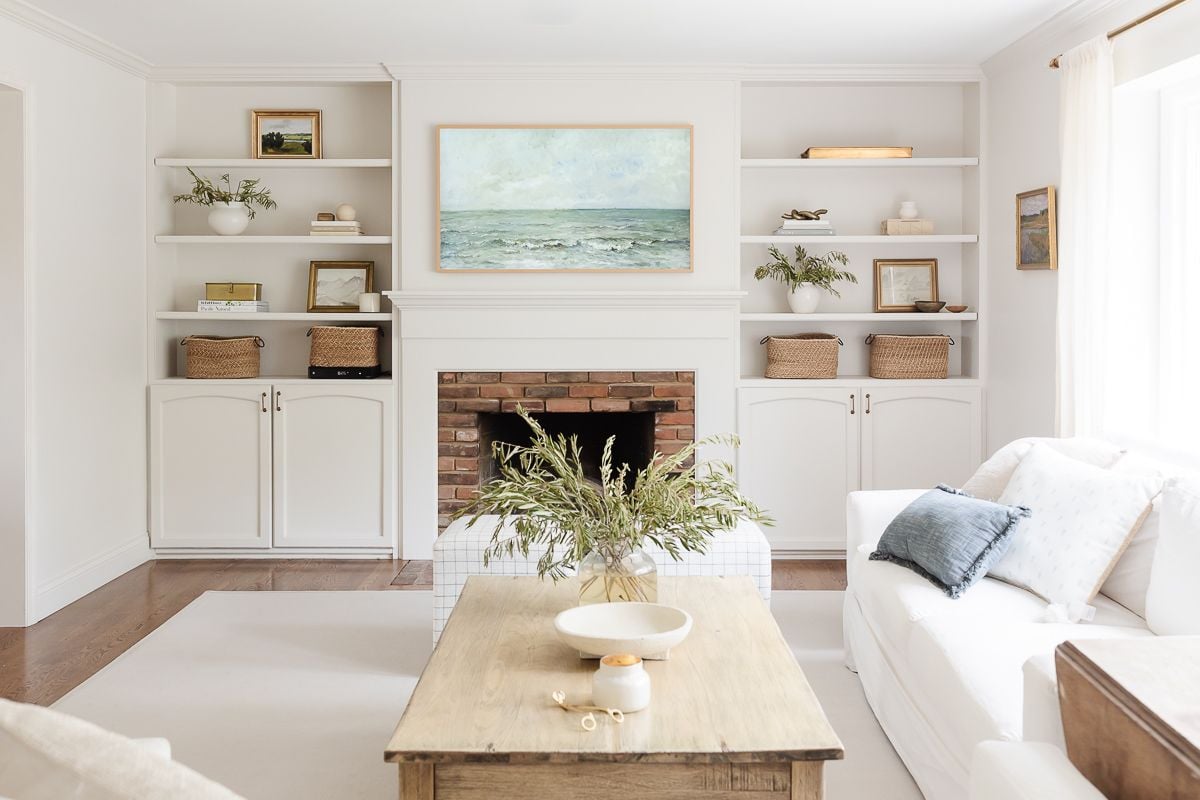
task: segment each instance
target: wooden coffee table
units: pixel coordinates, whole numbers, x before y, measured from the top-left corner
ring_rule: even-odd
[[[569,800],[622,797],[662,800],[695,796],[715,800],[820,799],[823,795],[823,761],[843,758],[843,748],[751,579],[744,577],[659,578],[659,601],[688,610],[695,622],[688,639],[672,650],[668,661],[645,662],[652,681],[652,706],[617,723],[598,713],[595,731],[583,731],[578,713],[562,711],[550,697],[556,689],[566,693],[568,703],[590,704],[590,677],[597,667],[557,639],[552,622],[556,613],[577,603],[577,584],[571,579],[557,585],[528,577],[477,576],[470,578],[386,750],[386,761],[399,763],[401,800],[462,800],[506,798],[562,798]]]

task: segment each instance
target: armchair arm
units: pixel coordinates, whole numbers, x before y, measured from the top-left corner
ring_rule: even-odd
[[[1032,656],[1023,664],[1023,714],[1022,737],[1024,741],[1033,741],[1051,744],[1065,751],[1065,742],[1058,693],[1053,651]]]
[[[855,552],[864,545],[874,550],[887,526],[897,514],[927,490],[911,490],[861,491],[851,492],[847,499],[847,539],[846,550],[848,571],[852,569],[855,559]]]
[[[1104,800],[1104,796],[1072,765],[1063,751],[1045,743],[986,741],[976,746],[973,755],[970,778],[969,800],[1041,800],[1048,797],[1057,800]]]

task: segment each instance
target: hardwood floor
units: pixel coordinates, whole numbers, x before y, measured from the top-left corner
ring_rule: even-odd
[[[423,590],[432,586],[432,562],[379,560],[162,560],[145,563],[29,628],[0,628],[0,698],[50,705],[125,651],[206,591],[371,590]],[[839,560],[774,561],[773,586],[777,589],[841,589],[845,587],[845,563]]]

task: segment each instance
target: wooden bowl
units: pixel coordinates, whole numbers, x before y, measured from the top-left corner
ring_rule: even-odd
[[[915,306],[918,312],[929,313],[933,313],[940,312],[942,308],[947,304],[943,301],[916,301]]]
[[[956,313],[961,313],[967,310],[968,306],[964,305],[949,305],[946,307],[949,312]]]

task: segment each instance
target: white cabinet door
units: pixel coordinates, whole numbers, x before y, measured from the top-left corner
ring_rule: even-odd
[[[974,472],[981,462],[982,438],[982,395],[979,387],[871,387],[862,388],[863,406],[861,418],[863,443],[862,460],[862,488],[869,489],[930,488],[941,482],[960,487]]]
[[[150,391],[150,470],[151,544],[155,547],[265,548],[270,546],[271,416],[268,400],[271,386],[262,384],[206,384],[199,382],[183,386],[151,386]]]
[[[774,551],[841,550],[845,548],[845,510],[847,493],[858,488],[860,403],[853,388],[782,388],[750,388],[740,390],[738,427],[742,445],[738,457],[738,482],[745,493],[770,513],[777,523],[764,529]]]
[[[394,428],[392,418],[392,391],[390,386],[319,385],[315,380],[313,385],[282,385],[274,387],[274,546],[279,547],[391,547],[393,540],[392,512]]]

